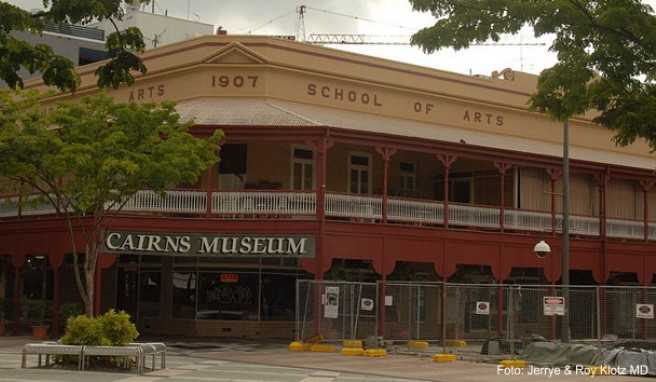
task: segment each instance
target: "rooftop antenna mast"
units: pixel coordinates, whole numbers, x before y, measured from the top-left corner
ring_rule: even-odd
[[[305,21],[304,17],[307,10],[307,6],[305,5],[299,5],[297,8],[298,17],[297,22],[296,40],[302,42],[306,41],[306,36]]]

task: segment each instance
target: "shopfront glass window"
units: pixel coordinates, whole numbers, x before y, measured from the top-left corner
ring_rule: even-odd
[[[173,292],[173,318],[186,318],[191,319],[195,318],[196,302],[197,274],[194,272],[181,272],[173,272],[172,278]]]
[[[274,274],[262,274],[261,320],[285,321],[294,319],[296,275]]]
[[[199,294],[198,309],[196,317],[200,319],[241,320],[258,320],[258,284],[259,279],[257,274],[225,272],[201,272],[199,275]]]
[[[142,272],[141,276],[140,305],[140,316],[147,318],[156,318],[160,316],[160,314],[161,272]]]

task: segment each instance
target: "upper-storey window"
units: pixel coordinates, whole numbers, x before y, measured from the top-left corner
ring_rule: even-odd
[[[414,196],[416,192],[416,167],[414,163],[406,162],[400,162],[400,183],[401,191],[402,195],[407,196]]]
[[[310,190],[314,189],[314,166],[313,151],[307,148],[306,147],[292,147],[291,189],[295,190]]]
[[[247,144],[225,144],[221,147],[219,167],[220,180],[219,178],[220,187],[222,191],[242,190],[246,181],[247,165]]]
[[[348,165],[349,175],[348,189],[350,193],[359,194],[370,194],[372,189],[371,174],[371,155],[364,153],[350,153]]]

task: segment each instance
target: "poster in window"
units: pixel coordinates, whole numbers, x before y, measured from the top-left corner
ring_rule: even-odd
[[[326,318],[338,318],[339,306],[339,287],[326,287],[325,291],[325,295],[324,316]]]

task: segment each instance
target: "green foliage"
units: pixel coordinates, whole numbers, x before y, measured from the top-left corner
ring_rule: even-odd
[[[118,210],[129,196],[143,189],[162,191],[183,184],[194,184],[206,169],[217,161],[218,145],[223,136],[219,130],[208,139],[197,139],[189,133],[190,123],[182,123],[173,103],[153,104],[136,104],[116,103],[106,95],[83,98],[80,102],[61,104],[45,116],[38,108],[38,95],[20,92],[18,98],[0,94],[0,105],[4,101],[7,113],[0,116],[0,176],[39,189],[44,196],[55,198],[55,207],[62,211],[65,207],[80,215],[91,212],[101,214],[109,209]]]
[[[69,318],[67,322],[65,334],[62,338],[62,344],[81,345],[123,346],[133,341],[137,338],[139,334],[135,326],[130,320],[130,315],[123,311],[116,312],[112,309],[101,316],[95,317],[89,317],[85,315],[81,315]]]
[[[126,345],[132,342],[137,338],[139,334],[134,324],[130,320],[130,315],[123,311],[116,312],[112,309],[96,319],[100,322],[102,330],[103,336],[108,339],[113,346],[119,346]]]
[[[415,10],[430,12],[439,19],[434,25],[421,30],[413,36],[412,43],[421,47],[428,53],[447,47],[462,49],[475,42],[498,41],[502,34],[515,34],[524,26],[531,26],[536,37],[552,34],[556,37],[550,49],[557,53],[559,61],[555,66],[542,72],[539,78],[537,92],[530,100],[532,109],[544,112],[561,121],[593,108],[600,111],[595,121],[616,131],[615,143],[626,146],[638,138],[645,138],[652,149],[656,149],[656,21],[652,8],[638,0],[599,1],[595,0],[505,0],[485,1],[463,0],[409,0]]]
[[[112,344],[104,335],[101,324],[98,319],[86,316],[87,315],[78,315],[80,316],[68,318],[65,334],[61,339],[62,343],[68,345],[75,345],[108,346]]]
[[[115,103],[112,98],[102,95],[82,98],[79,102],[58,104],[46,114],[40,106],[41,95],[31,92],[8,93],[0,91],[0,181],[7,181],[26,191],[38,192],[42,198],[49,202],[60,216],[64,216],[72,234],[72,218],[93,214],[92,228],[86,230],[85,240],[89,244],[84,259],[85,281],[80,280],[78,267],[74,268],[77,284],[87,312],[91,312],[93,293],[88,293],[93,286],[97,258],[97,245],[101,239],[105,215],[110,212],[119,212],[130,198],[140,190],[164,191],[182,184],[194,184],[205,170],[218,161],[219,143],[223,136],[221,130],[206,139],[194,137],[189,131],[192,122],[183,123],[175,111],[173,103],[151,104],[137,104]]]
[[[40,72],[45,83],[63,90],[75,90],[79,83],[79,78],[74,69],[74,63],[64,57],[55,54],[49,46],[43,44],[31,45],[14,37],[10,31],[23,31],[35,33],[41,33],[47,23],[78,23],[85,24],[95,21],[111,20],[112,24],[116,20],[122,20],[124,16],[124,7],[129,4],[149,3],[149,0],[43,0],[45,11],[34,14],[0,0],[0,79],[8,83],[11,88],[23,87],[23,81],[17,73],[22,67],[31,73]],[[145,47],[141,33],[137,28],[130,28],[124,31],[116,31],[108,36],[106,44],[111,60],[96,71],[99,86],[111,86],[116,88],[122,83],[132,84],[134,80],[130,70],[146,73],[146,68],[136,53],[142,52]]]

